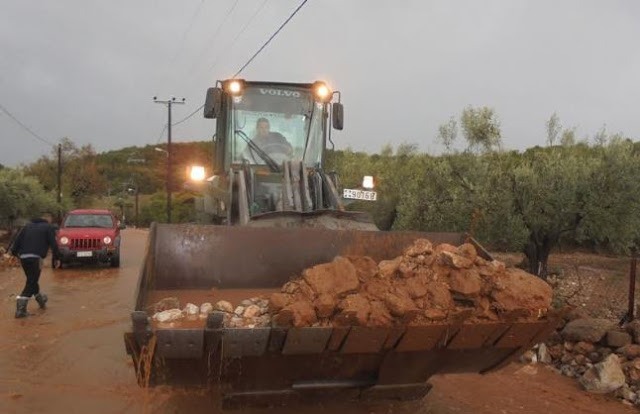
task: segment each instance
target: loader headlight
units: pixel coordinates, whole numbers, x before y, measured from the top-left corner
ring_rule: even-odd
[[[323,82],[317,80],[314,84],[313,89],[316,100],[321,102],[326,103],[330,101],[332,96],[332,93],[328,86]]]
[[[108,244],[107,245],[111,243],[112,241],[111,237],[107,236],[106,235],[103,239],[104,244]]]
[[[233,96],[238,96],[242,94],[244,89],[244,80],[238,79],[233,79],[225,82],[225,90],[230,94]]]
[[[369,190],[374,189],[375,185],[373,176],[364,176],[363,178],[362,187],[365,189]]]
[[[189,169],[189,178],[193,181],[201,181],[205,180],[206,176],[205,168],[202,166],[190,166]]]
[[[62,245],[66,245],[69,244],[69,240],[68,238],[63,236],[63,237],[60,238],[60,242]]]

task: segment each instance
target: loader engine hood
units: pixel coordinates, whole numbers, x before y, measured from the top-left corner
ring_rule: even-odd
[[[252,227],[301,228],[313,228],[335,230],[364,230],[375,231],[379,230],[368,213],[360,212],[353,212],[330,210],[316,210],[318,211],[306,212],[285,211],[265,213],[260,215],[254,216],[247,226]]]

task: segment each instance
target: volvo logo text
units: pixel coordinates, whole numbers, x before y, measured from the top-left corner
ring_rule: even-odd
[[[299,98],[301,96],[300,92],[296,91],[289,90],[273,89],[269,89],[259,88],[261,94],[266,95],[278,96],[293,97]]]

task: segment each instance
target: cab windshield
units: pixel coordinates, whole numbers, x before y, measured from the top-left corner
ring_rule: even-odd
[[[315,167],[320,165],[324,145],[323,124],[325,105],[314,101],[311,93],[308,89],[284,86],[270,86],[248,86],[241,96],[232,97],[232,114],[228,135],[231,139],[230,156],[233,164],[246,163],[254,165],[267,165],[272,163],[280,167],[284,161],[291,160],[302,161],[306,167]]]

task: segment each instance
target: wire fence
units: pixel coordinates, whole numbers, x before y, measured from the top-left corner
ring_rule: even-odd
[[[611,257],[601,255],[578,253],[552,255],[551,262],[552,268],[557,269],[557,274],[551,277],[551,282],[556,288],[556,301],[563,302],[569,305],[584,309],[590,316],[615,320],[621,320],[627,314],[629,305],[630,273],[631,257]],[[635,291],[640,293],[640,285],[636,279]]]

